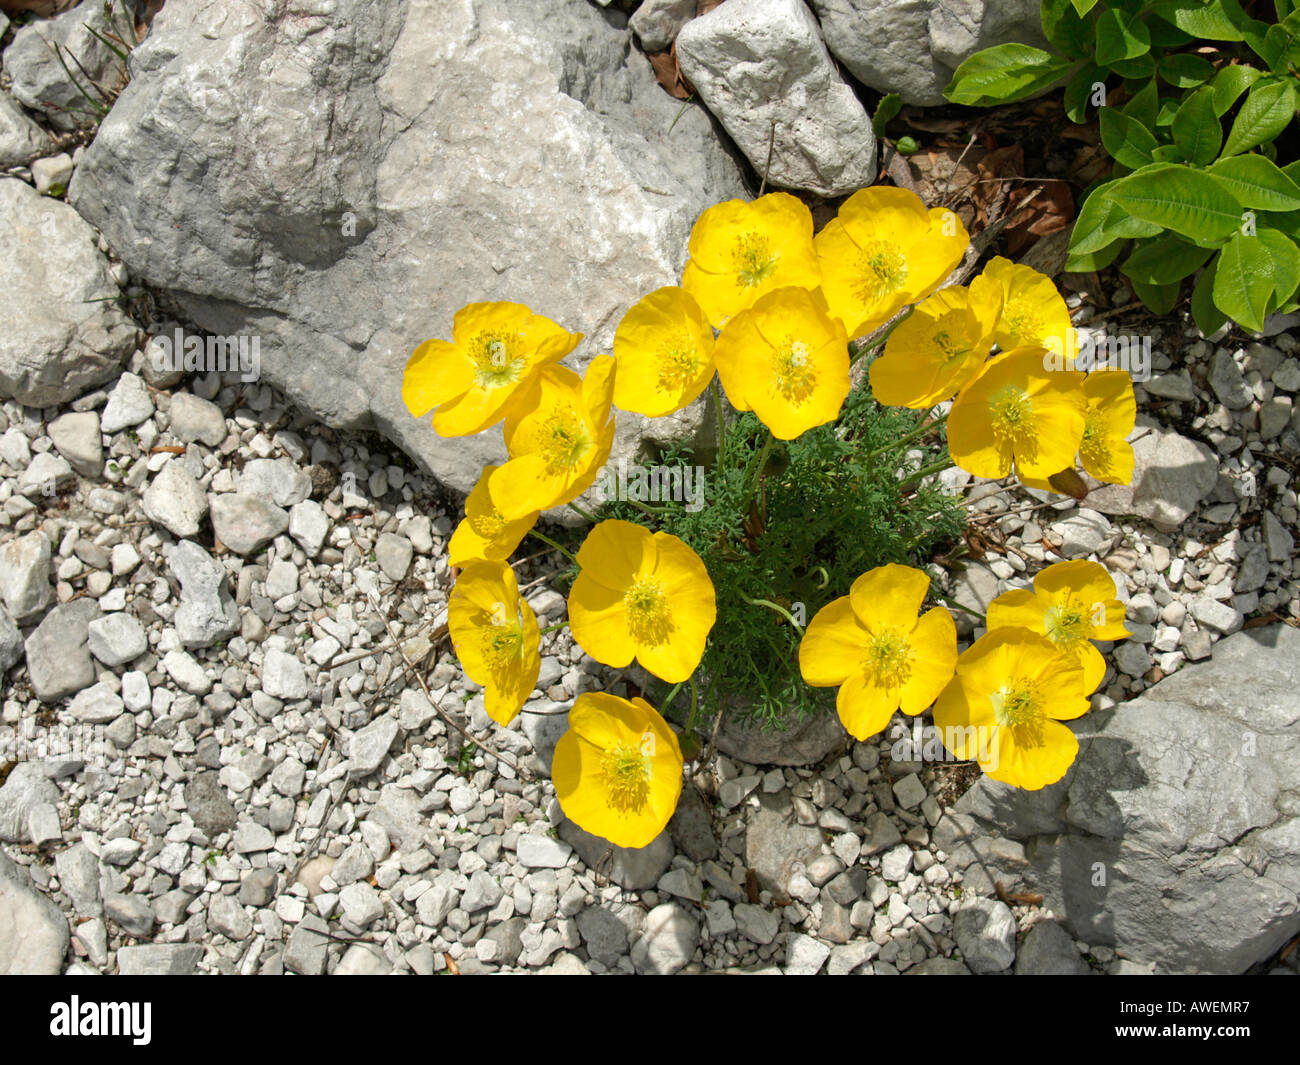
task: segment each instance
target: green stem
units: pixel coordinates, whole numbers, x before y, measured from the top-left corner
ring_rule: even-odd
[[[936,599],[946,604],[951,607],[962,611],[977,618],[986,623],[986,615],[961,604],[945,594],[931,589],[930,594]]]
[[[667,709],[673,701],[685,682],[676,683],[660,703],[660,710]]]
[[[746,514],[753,499],[762,483],[766,465],[774,440],[771,430],[765,428],[766,439],[758,455],[757,464],[750,483],[739,509],[742,515]]]
[[[767,607],[787,619],[798,631],[803,631],[804,627],[797,622],[787,609],[767,599],[752,599],[745,596],[741,596],[744,600],[752,605]]]
[[[923,417],[921,422],[902,437],[867,453],[862,459],[864,462],[896,449],[944,425],[948,417],[947,412],[936,419],[928,421]]]
[[[883,346],[893,331],[910,315],[910,311],[906,314],[900,316],[897,320],[890,324],[884,333],[875,340],[861,346],[851,353],[850,361],[851,365],[867,354]]]
[[[599,522],[599,519],[589,511],[574,502],[566,504],[578,514],[594,524]]]
[[[953,467],[957,464],[949,457],[920,468],[899,483],[900,492],[906,490],[926,477]]]
[[[555,623],[539,630],[539,635],[544,635],[567,627],[568,623],[567,621]]]
[[[545,543],[559,552],[571,562],[575,565],[578,565],[578,561],[575,555],[558,543],[535,528],[529,530],[529,534]]]
[[[725,419],[720,379],[716,374],[711,383],[711,388],[717,425],[717,457],[716,466],[720,469],[725,468],[726,436]]]
[[[698,695],[697,684],[693,673],[689,679],[691,691],[691,703],[687,725],[687,733],[694,730],[696,723],[698,708]]]
[[[650,506],[629,496],[623,501],[628,503],[640,510],[648,516],[653,517],[667,515],[671,513],[667,508]]]

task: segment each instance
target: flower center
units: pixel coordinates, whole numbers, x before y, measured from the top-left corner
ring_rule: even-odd
[[[1090,413],[1086,419],[1080,449],[1081,454],[1087,459],[1090,465],[1101,465],[1106,457],[1106,434],[1100,418],[1094,413]]]
[[[1089,639],[1092,628],[1091,619],[1080,604],[1067,597],[1064,601],[1046,611],[1044,618],[1045,634],[1058,646],[1073,649]]]
[[[782,344],[774,350],[773,359],[774,386],[776,391],[787,401],[797,405],[806,401],[815,389],[816,379],[808,347],[804,342],[787,337]]]
[[[658,369],[658,386],[661,391],[670,392],[678,391],[695,377],[700,365],[698,354],[685,335],[681,334],[664,345],[659,352]]]
[[[990,419],[993,433],[1000,441],[1024,446],[1032,439],[1033,419],[1033,403],[1026,391],[1009,383],[992,395],[989,401]]]
[[[525,358],[512,356],[510,350],[511,335],[497,332],[484,332],[476,335],[470,343],[470,356],[474,363],[476,383],[479,387],[488,390],[499,388],[513,383],[518,380],[526,362]]]
[[[637,812],[644,808],[649,795],[651,772],[649,760],[638,746],[620,746],[604,752],[601,765],[601,774],[607,791],[609,805],[622,814]]]
[[[1017,739],[1026,745],[1037,746],[1041,744],[1041,735],[1044,716],[1042,709],[1042,697],[1037,685],[1031,678],[1022,676],[1016,678],[989,696],[995,718],[1000,726],[1017,729]]]
[[[734,266],[740,283],[745,286],[754,287],[766,280],[775,270],[778,257],[771,252],[768,238],[758,233],[750,232],[740,238],[733,253]]]
[[[1003,316],[1006,329],[1015,337],[1017,345],[1035,342],[1041,339],[1043,331],[1042,323],[1032,306],[1023,300],[1011,300],[1004,309]]]
[[[553,411],[543,424],[541,432],[541,451],[548,464],[548,472],[553,473],[559,470],[569,470],[581,464],[593,444],[583,421],[572,408],[560,408]]]
[[[627,612],[629,632],[637,643],[652,646],[665,644],[676,627],[672,622],[670,609],[660,584],[652,578],[641,578],[636,580],[624,595],[624,604]]]
[[[471,526],[483,539],[490,539],[501,533],[506,523],[503,517],[494,506],[490,512],[479,515],[471,519]]]
[[[517,617],[512,622],[505,618],[504,604],[498,604],[500,609],[493,612],[491,624],[484,627],[482,634],[481,651],[488,668],[495,674],[506,670],[512,661],[519,657],[522,650],[523,640],[522,630]]]
[[[893,688],[902,686],[910,678],[914,653],[904,635],[896,629],[890,628],[872,636],[867,648],[864,664],[868,673],[882,686]]]
[[[865,243],[858,265],[857,297],[864,302],[873,302],[902,290],[907,277],[907,265],[906,258],[898,247],[890,242],[876,240]]]

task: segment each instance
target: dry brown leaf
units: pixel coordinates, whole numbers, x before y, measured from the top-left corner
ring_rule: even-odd
[[[691,95],[682,79],[675,55],[670,51],[650,53],[649,57],[657,80],[666,91],[675,98],[685,100]]]

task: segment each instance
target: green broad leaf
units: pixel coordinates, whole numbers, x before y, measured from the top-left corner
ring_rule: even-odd
[[[1064,104],[1067,116],[1073,123],[1082,124],[1087,121],[1088,108],[1093,105],[1093,98],[1096,86],[1105,84],[1105,71],[1094,63],[1088,61],[1071,78],[1064,91]]]
[[[1235,0],[1156,0],[1149,8],[1156,15],[1194,37],[1226,41],[1244,41],[1247,25],[1253,21],[1241,8]]]
[[[1110,193],[1121,182],[1109,182],[1094,189],[1084,202],[1072,231],[1069,255],[1080,256],[1099,252],[1118,240],[1135,237],[1155,236],[1161,232],[1162,226],[1135,217],[1118,206],[1110,197]]]
[[[1148,53],[1132,59],[1115,61],[1109,65],[1111,70],[1128,80],[1140,81],[1154,77],[1156,70],[1156,62],[1152,55]]]
[[[1180,234],[1199,244],[1215,244],[1231,236],[1241,224],[1241,209],[1230,193],[1207,173],[1179,165],[1157,164],[1124,178],[1108,190],[1108,198],[1136,218]]]
[[[1274,297],[1269,313],[1292,298],[1300,287],[1300,248],[1292,238],[1276,230],[1261,227],[1256,234],[1267,249],[1272,259],[1272,271],[1274,282]]]
[[[1273,140],[1293,119],[1296,109],[1296,93],[1289,81],[1269,78],[1258,82],[1252,86],[1234,121],[1223,150],[1224,157],[1241,153],[1262,143]]]
[[[1300,4],[1295,0],[1274,0],[1274,7],[1277,18],[1280,22],[1284,20],[1290,15],[1300,9]]]
[[[1106,8],[1099,14],[1095,26],[1096,39],[1095,52],[1095,61],[1102,66],[1112,66],[1118,62],[1134,59],[1150,51],[1150,34],[1145,24],[1123,10],[1115,8]]]
[[[1256,214],[1256,224],[1258,229],[1269,228],[1285,234],[1294,240],[1300,241],[1300,212],[1294,211],[1282,213],[1262,212]]]
[[[1193,318],[1198,328],[1204,336],[1212,335],[1220,329],[1227,320],[1227,316],[1215,306],[1212,293],[1218,260],[1216,258],[1199,274],[1193,287],[1190,305]]]
[[[1135,293],[1145,306],[1157,315],[1164,315],[1169,313],[1176,304],[1181,290],[1181,283],[1176,283],[1165,285],[1150,285],[1130,278],[1129,281]]]
[[[1282,74],[1288,72],[1288,67],[1294,64],[1295,58],[1300,52],[1300,46],[1297,46],[1297,36],[1300,32],[1300,16],[1292,12],[1280,24],[1272,26],[1263,26],[1261,30],[1247,34],[1246,43],[1264,62],[1267,67],[1275,73]]]
[[[1179,49],[1191,44],[1196,38],[1168,22],[1158,18],[1152,18],[1147,23],[1151,38],[1152,49]]]
[[[1098,252],[1086,253],[1077,255],[1072,253],[1068,254],[1064,268],[1067,272],[1086,273],[1103,269],[1115,261],[1128,244],[1128,240],[1120,240],[1115,242]]]
[[[1188,94],[1174,116],[1171,127],[1175,144],[1188,162],[1200,166],[1209,165],[1218,155],[1224,139],[1219,117],[1214,113],[1212,88],[1204,86]]]
[[[880,140],[884,137],[886,124],[897,116],[902,107],[901,95],[894,93],[889,93],[883,97],[878,104],[872,122],[874,135]]]
[[[1155,120],[1155,127],[1159,129],[1171,126],[1179,108],[1181,101],[1175,97],[1168,97],[1161,100]]]
[[[1215,93],[1214,101],[1216,114],[1222,117],[1236,102],[1239,97],[1264,73],[1251,65],[1234,64],[1220,68],[1211,83]]]
[[[1026,45],[1010,43],[983,50],[971,56],[960,64],[945,91],[945,96],[950,102],[978,106],[988,106],[1020,100],[1054,83],[1074,65],[1069,60]]]
[[[1248,154],[1222,159],[1209,167],[1209,173],[1226,186],[1242,207],[1270,211],[1286,212],[1300,210],[1300,185],[1274,163],[1258,154]]]
[[[1213,64],[1201,56],[1184,53],[1163,56],[1157,63],[1157,74],[1169,84],[1178,88],[1190,88],[1207,82],[1215,73]]]
[[[1140,243],[1120,268],[1122,273],[1131,280],[1155,286],[1176,284],[1193,273],[1211,257],[1213,249],[1199,247],[1175,236],[1166,236]]]
[[[1134,94],[1122,110],[1129,117],[1136,120],[1149,130],[1154,130],[1156,123],[1156,119],[1160,104],[1159,93],[1155,79],[1151,79],[1143,88]]]
[[[1099,113],[1100,132],[1103,145],[1112,158],[1126,166],[1136,169],[1153,162],[1152,153],[1157,148],[1157,141],[1151,132],[1139,122],[1114,108],[1104,106]]]
[[[1175,145],[1161,145],[1155,149],[1151,156],[1154,163],[1184,163],[1188,161],[1179,148]]]
[[[1269,248],[1259,237],[1238,232],[1221,250],[1212,289],[1213,304],[1227,316],[1252,331],[1260,331],[1276,289],[1273,274],[1273,258]]]
[[[1098,0],[1070,0],[1070,1],[1076,12],[1081,17],[1087,15],[1096,4]]]
[[[1088,59],[1092,56],[1094,43],[1094,32],[1092,24],[1077,12],[1071,0],[1040,0],[1040,14],[1043,31],[1049,42],[1067,56],[1078,59]]]

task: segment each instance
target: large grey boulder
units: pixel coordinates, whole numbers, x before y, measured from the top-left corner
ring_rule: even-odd
[[[70,130],[82,123],[95,120],[96,113],[86,95],[101,103],[103,99],[92,85],[97,85],[110,95],[118,88],[124,74],[123,64],[111,48],[89,31],[91,27],[102,36],[124,33],[126,23],[120,4],[113,3],[118,17],[116,28],[105,16],[103,3],[98,0],[86,0],[78,6],[51,19],[37,19],[18,29],[11,44],[4,52],[4,67],[12,79],[12,93],[26,106],[45,113],[50,124],[61,130]],[[69,76],[68,69],[76,75],[77,83]]]
[[[5,235],[6,254],[0,256],[0,398],[12,397],[27,406],[44,407],[67,402],[119,373],[122,360],[134,349],[137,328],[114,301],[120,293],[110,274],[109,262],[97,251],[95,231],[68,205],[40,194],[18,179],[0,179],[0,232]]]
[[[1164,533],[1177,531],[1195,510],[1197,505],[1213,491],[1218,479],[1219,463],[1217,455],[1205,444],[1161,427],[1143,414],[1129,437],[1134,449],[1135,469],[1131,484],[1091,486],[1087,498],[1087,506],[1104,514],[1140,516]]]
[[[818,16],[827,47],[858,80],[880,92],[898,92],[905,103],[928,106],[946,103],[942,92],[961,62],[981,49],[1011,42],[1047,47],[1041,28],[1038,0],[809,0]]]
[[[816,20],[802,0],[732,0],[685,24],[676,38],[676,53],[683,73],[761,175],[767,172],[769,184],[831,196],[846,194],[873,183],[876,173],[875,140],[871,120],[851,87],[840,76],[822,40]]]
[[[0,975],[55,975],[60,974],[70,939],[68,922],[57,906],[36,890],[27,871],[19,866],[0,849]]]
[[[1216,644],[1212,660],[1182,669],[1129,702],[1071,723],[1081,743],[1077,761],[1062,782],[1038,792],[1025,792],[983,779],[956,804],[976,839],[999,832],[1024,842],[1023,881],[1041,893],[1076,939],[1115,947],[1129,958],[1154,963],[1160,973],[1241,973],[1300,934],[1300,644],[1300,632],[1284,624],[1244,631]],[[991,869],[989,875],[1015,882],[1015,871]],[[936,840],[955,851],[937,829]]]
[[[14,98],[6,92],[0,92],[0,166],[27,165],[43,153],[49,145],[49,136],[34,122],[25,113]]]
[[[344,0],[273,16],[252,0],[190,0],[167,4],[130,60],[132,79],[84,157],[71,186],[72,203],[101,229],[136,277],[171,291],[196,324],[220,336],[258,336],[264,376],[334,427],[377,428],[457,490],[472,487],[484,464],[505,456],[498,432],[447,440],[410,415],[401,400],[402,371],[413,348],[430,337],[450,337],[453,313],[466,303],[487,300],[516,300],[589,338],[568,360],[578,370],[608,346],[622,313],[645,293],[678,279],[691,226],[704,207],[744,193],[738,170],[701,107],[681,108],[657,86],[647,59],[632,50],[624,18],[580,0],[556,0],[541,18],[535,0]],[[638,437],[638,421],[629,415],[621,430],[624,447]],[[692,425],[654,422],[660,435]]]

